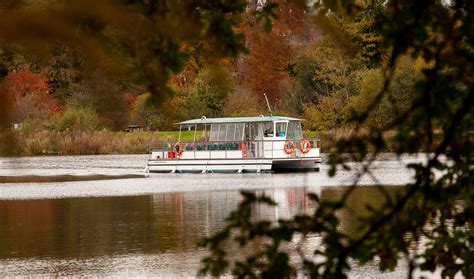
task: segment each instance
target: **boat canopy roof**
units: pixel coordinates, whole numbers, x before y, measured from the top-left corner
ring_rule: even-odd
[[[207,124],[211,124],[230,123],[252,123],[257,122],[280,121],[300,121],[301,119],[289,117],[279,116],[258,116],[256,117],[240,117],[218,118],[205,118],[205,117],[198,119],[194,119],[176,123],[182,125]]]

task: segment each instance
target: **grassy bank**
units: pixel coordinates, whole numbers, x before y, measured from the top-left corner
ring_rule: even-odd
[[[148,153],[149,145],[154,142],[176,141],[177,133],[173,132],[140,132],[136,133],[116,132],[104,130],[93,132],[69,132],[39,131],[31,133],[15,132],[9,136],[14,144],[6,151],[1,155],[18,156],[57,155],[81,155],[104,154],[143,154]]]

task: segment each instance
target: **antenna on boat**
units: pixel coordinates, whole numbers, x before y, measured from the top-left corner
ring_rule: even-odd
[[[269,112],[271,117],[273,116],[272,114],[272,110],[271,110],[267,96],[264,92],[263,94],[265,98],[268,109]]]

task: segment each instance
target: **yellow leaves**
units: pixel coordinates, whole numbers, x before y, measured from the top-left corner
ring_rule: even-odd
[[[336,128],[340,128],[345,126],[345,122],[348,116],[347,102],[344,98],[343,94],[334,93],[334,94],[328,96],[324,96],[320,97],[318,105],[306,105],[304,108],[303,118],[307,120],[305,124],[305,129],[315,130],[322,131],[327,131]]]
[[[435,63],[434,61],[427,62],[423,57],[420,56],[415,59],[414,66],[415,70],[420,73],[424,70],[427,69],[431,69],[434,67]]]
[[[382,88],[383,84],[383,75],[381,69],[375,69],[371,70],[360,70],[355,73],[355,81],[358,94],[352,97],[350,103],[350,109],[360,113],[364,112],[368,107],[373,100],[375,96],[379,93]]]

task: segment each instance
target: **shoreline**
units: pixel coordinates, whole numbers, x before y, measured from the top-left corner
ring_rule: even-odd
[[[16,131],[11,131],[7,136],[7,145],[0,146],[0,157],[12,158],[17,157],[48,156],[102,155],[119,155],[142,154],[149,154],[150,145],[161,142],[178,142],[179,131],[135,132],[116,132],[104,129],[99,131],[90,132],[78,131],[70,131],[62,132],[43,130],[30,132]],[[305,138],[321,140],[321,152],[328,153],[333,152],[337,141],[354,135],[353,130],[344,128],[328,131],[304,131]],[[183,131],[181,137],[181,142],[188,142],[194,140],[194,131]],[[395,144],[390,140],[391,132],[387,132],[387,150],[384,152],[393,152],[395,149]],[[418,152],[425,152],[421,150]]]
[[[119,175],[107,175],[96,174],[92,175],[28,175],[20,176],[22,175],[6,176],[0,176],[0,184],[11,183],[37,183],[60,182],[69,182],[86,181],[109,180],[125,179],[136,178],[145,178],[146,175],[133,174]]]
[[[141,154],[149,154],[150,146],[155,143],[164,142],[177,142],[179,137],[179,131],[166,131],[148,132],[144,131],[136,132],[116,132],[104,129],[103,130],[91,132],[79,131],[71,131],[61,132],[45,130],[32,131],[28,132],[24,131],[12,131],[6,135],[7,144],[0,148],[0,157],[12,158],[19,157],[48,156],[100,155],[118,155]],[[334,148],[334,142],[343,135],[347,135],[346,131],[339,130],[325,132],[305,131],[305,138],[317,138],[321,139],[322,149],[328,152]],[[181,135],[181,142],[194,141],[194,131],[183,131]]]

